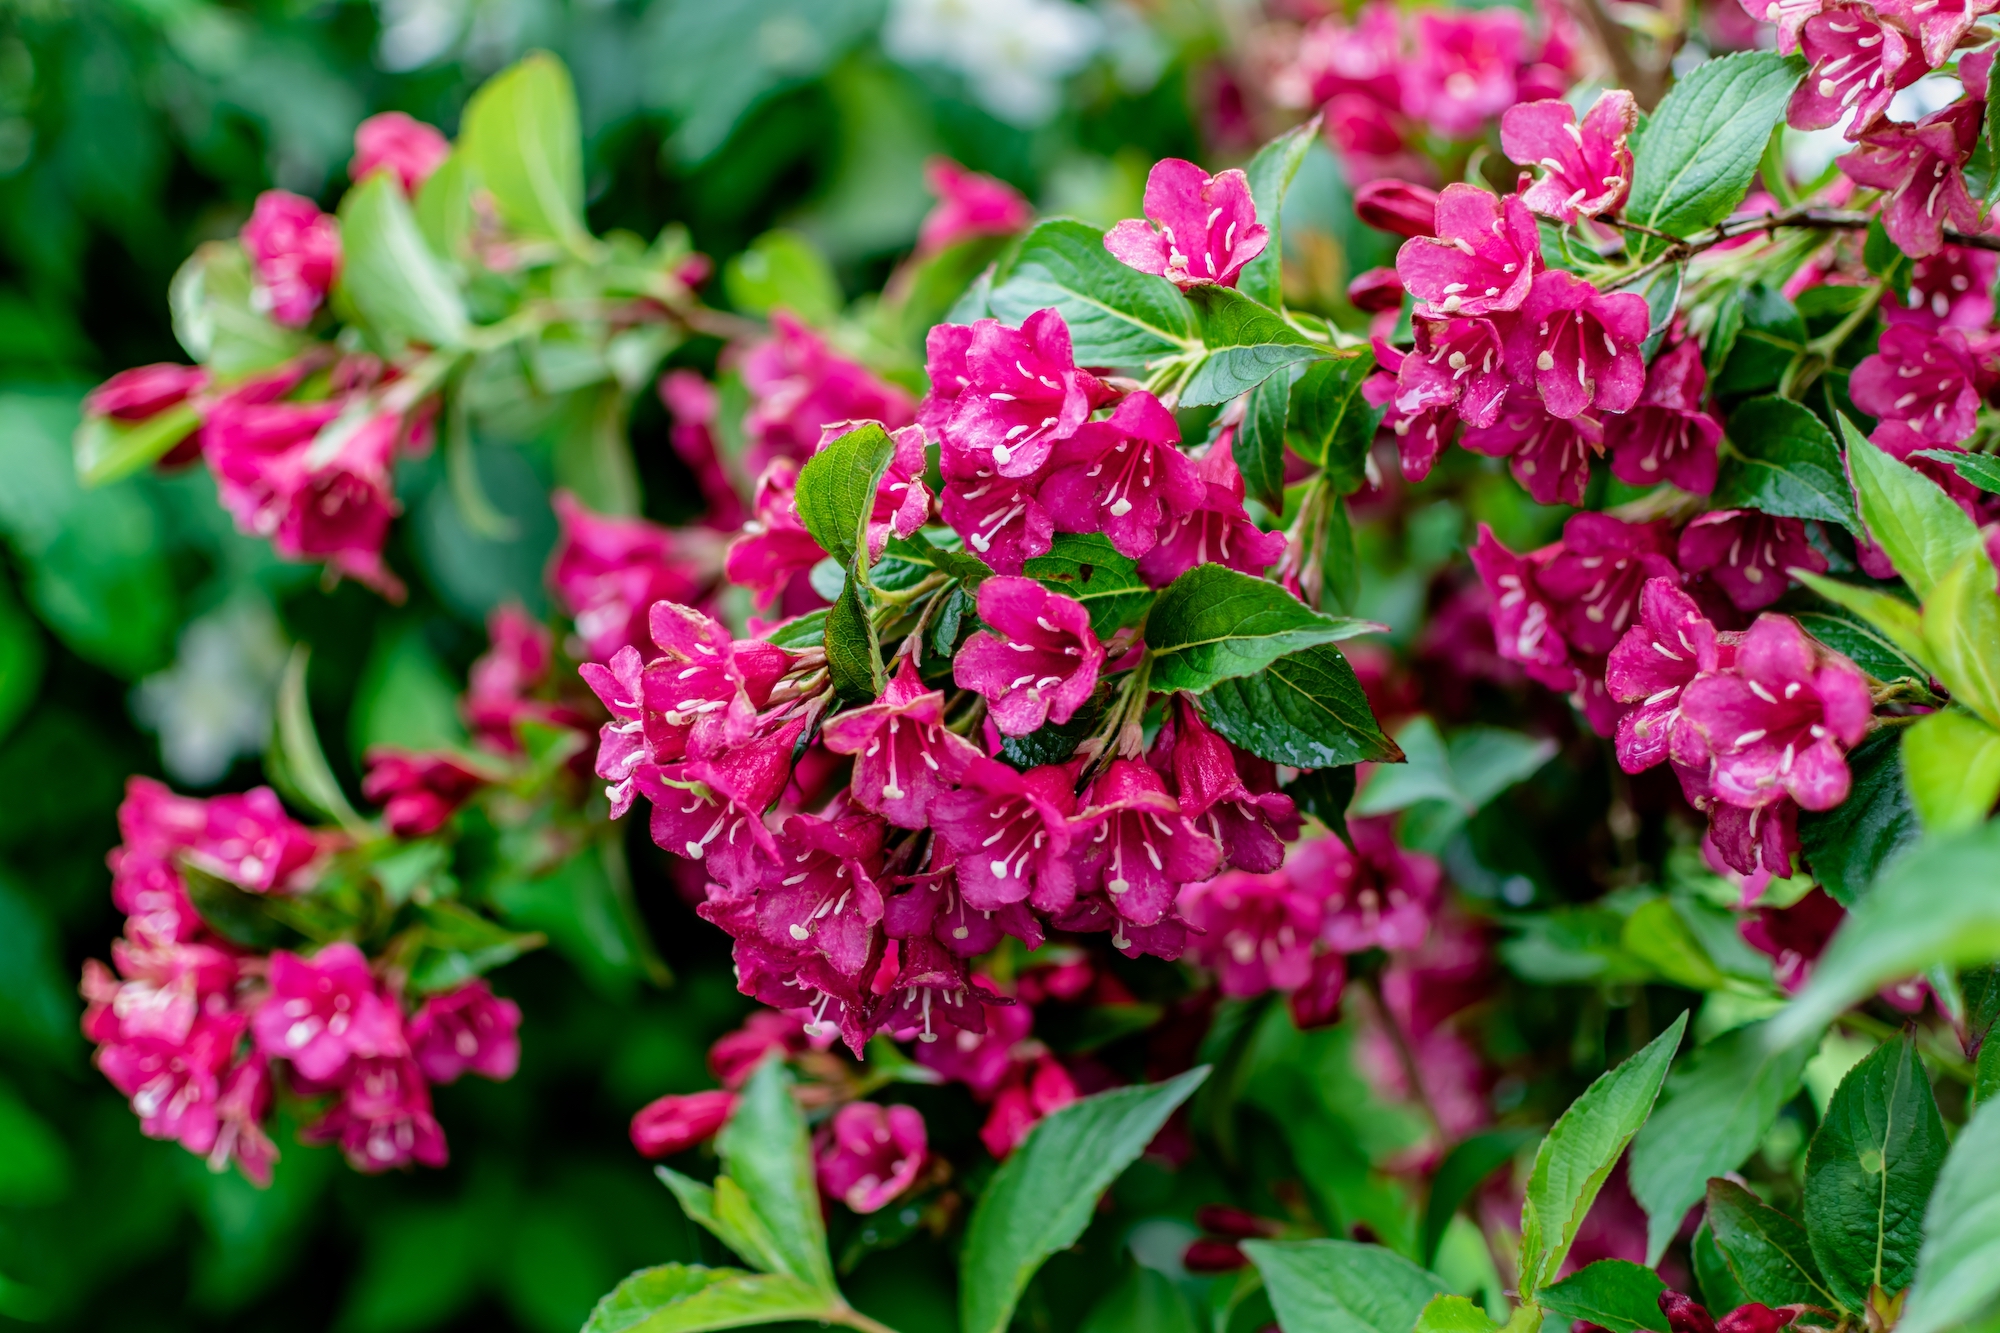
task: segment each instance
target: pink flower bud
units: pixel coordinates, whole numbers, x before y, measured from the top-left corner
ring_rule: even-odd
[[[385,169],[397,175],[405,192],[413,196],[452,151],[449,142],[440,131],[401,112],[390,111],[367,118],[355,129],[355,154],[349,165],[349,178],[358,183],[376,170]]]
[[[82,405],[84,415],[126,421],[144,421],[200,392],[207,386],[208,373],[203,367],[160,363],[125,370],[111,377],[85,396]]]
[[[1401,280],[1392,267],[1379,267],[1363,272],[1350,281],[1347,290],[1348,299],[1356,308],[1366,313],[1381,313],[1396,310],[1401,306],[1405,295]]]
[[[651,1102],[634,1115],[630,1128],[631,1141],[641,1155],[652,1158],[668,1156],[685,1150],[709,1139],[727,1122],[735,1107],[737,1094],[723,1090],[712,1090],[683,1095],[668,1095]]]
[[[276,323],[300,328],[309,322],[331,288],[339,270],[342,252],[337,222],[309,200],[284,191],[274,190],[260,194],[251,217],[241,232],[241,242],[252,261],[258,284],[253,299],[262,304]]]
[[[1355,211],[1360,220],[1372,227],[1409,238],[1435,236],[1437,232],[1436,213],[1439,194],[1426,186],[1396,179],[1383,179],[1363,183],[1354,189]]]

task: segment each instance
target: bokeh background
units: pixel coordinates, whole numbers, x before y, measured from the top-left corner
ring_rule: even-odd
[[[534,436],[480,454],[485,489],[519,524],[519,539],[496,545],[465,533],[435,458],[406,465],[397,563],[420,574],[400,608],[352,584],[333,590],[231,530],[205,469],[80,490],[68,446],[82,391],[117,369],[183,357],[170,332],[168,282],[197,243],[235,234],[258,191],[276,185],[332,203],[344,186],[354,127],[368,113],[397,108],[451,131],[480,80],[532,48],[554,51],[572,68],[583,106],[592,226],[649,236],[676,221],[724,268],[716,301],[757,286],[748,242],[782,225],[827,261],[832,305],[879,287],[928,208],[921,165],[937,153],[1014,183],[1042,208],[1105,223],[1137,214],[1146,168],[1161,155],[1238,162],[1277,124],[1233,63],[1254,58],[1265,7],[1215,0],[239,0],[10,0],[0,8],[0,1329],[575,1330],[597,1296],[637,1265],[703,1254],[703,1244],[625,1141],[630,1113],[660,1092],[702,1086],[706,1045],[741,1019],[723,936],[692,917],[638,820],[630,823],[634,896],[651,945],[589,892],[546,905],[555,948],[495,978],[527,1013],[519,1078],[439,1090],[453,1158],[445,1171],[363,1178],[284,1133],[275,1187],[262,1193],[170,1144],[145,1140],[78,1033],[77,973],[119,931],[104,863],[126,774],[151,774],[198,793],[256,784],[279,674],[292,643],[312,643],[314,718],[350,791],[365,746],[451,741],[465,667],[484,644],[484,613],[508,596],[541,607],[540,572],[556,530]],[[1383,241],[1357,232],[1333,159],[1318,149],[1287,205],[1288,252],[1309,285],[1336,301],[1347,273],[1383,261]],[[861,1264],[849,1290],[907,1330],[949,1323],[948,1266],[908,1249]],[[665,409],[647,396],[631,426],[651,517],[684,520],[695,494],[668,445]],[[676,361],[712,365],[716,347],[693,344]]]

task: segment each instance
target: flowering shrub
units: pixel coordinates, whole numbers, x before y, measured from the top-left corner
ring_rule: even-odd
[[[1043,221],[1005,184],[939,161],[918,246],[865,311],[815,320],[776,299],[761,322],[706,302],[710,263],[671,228],[652,243],[586,229],[573,91],[559,63],[531,56],[479,92],[455,142],[404,116],[364,122],[338,212],[272,191],[236,238],[203,246],[175,284],[180,337],[200,364],[125,371],[90,396],[75,447],[86,479],[202,465],[238,530],[394,602],[410,592],[395,563],[398,464],[444,450],[464,523],[504,536],[475,465],[472,421],[581,408],[553,459],[560,540],[546,571],[560,628],[503,606],[462,696],[463,746],[368,752],[357,813],[318,748],[296,655],[280,699],[274,774],[306,826],[268,788],[196,801],[135,778],[111,866],[127,933],[83,980],[98,1063],[150,1134],[267,1181],[281,1116],[364,1171],[447,1161],[430,1085],[516,1072],[522,1011],[483,976],[546,942],[519,905],[586,860],[617,881],[627,824],[641,821],[760,1009],[708,1049],[714,1087],[667,1091],[629,1125],[681,1209],[746,1266],[666,1263],[607,1294],[587,1328],[697,1329],[805,1319],[879,1331],[841,1286],[862,1256],[927,1236],[956,1238],[960,1326],[999,1333],[1142,1155],[1209,1204],[1118,1301],[1208,1302],[1218,1327],[1482,1330],[1558,1318],[1629,1333],[1957,1327],[1991,1307],[1994,1056],[2000,625],[1992,352],[1990,34],[1972,12],[1771,5],[1775,44],[1674,69],[1678,32],[1629,47],[1596,5],[1598,70],[1566,12],[1398,10],[1372,4],[1276,38],[1268,100],[1313,114],[1233,169],[1154,163],[1138,219]],[[1319,143],[1331,143],[1359,221],[1400,238],[1393,266],[1353,275],[1343,300],[1291,299],[1285,207]],[[675,531],[639,517],[624,423],[638,393],[657,392],[707,519]],[[1596,791],[1588,831],[1506,841],[1559,750]],[[1572,1087],[1538,1049],[1564,986],[1599,984]],[[1821,179],[1795,180],[1775,128],[1783,121],[1855,144]],[[1964,96],[1914,122],[1890,118],[1896,91],[1941,70]],[[1410,546],[1450,521],[1428,570],[1386,571],[1380,541]],[[1584,892],[1554,892],[1559,838],[1591,843]],[[1470,541],[1451,495],[1489,497]],[[668,361],[707,339],[715,374]]]

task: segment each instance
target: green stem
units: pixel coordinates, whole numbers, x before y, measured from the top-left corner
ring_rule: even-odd
[[[827,1311],[827,1321],[856,1330],[860,1333],[898,1333],[895,1329],[859,1312],[842,1300],[837,1305]]]

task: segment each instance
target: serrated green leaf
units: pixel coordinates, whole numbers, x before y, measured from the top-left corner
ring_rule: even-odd
[[[533,53],[485,83],[466,105],[458,145],[492,197],[504,224],[522,236],[559,242],[573,253],[586,257],[596,248],[582,221],[584,194],[581,135],[575,91],[569,73],[560,61],[546,53]]]
[[[463,298],[422,235],[395,172],[379,169],[347,193],[339,205],[342,251],[339,284],[367,328],[392,351],[410,340],[436,348],[462,347],[470,331]]]
[[[779,625],[764,636],[767,642],[793,650],[823,646],[827,611],[822,609],[802,614]]]
[[[1771,132],[1807,65],[1801,57],[1782,57],[1770,52],[1745,52],[1704,61],[1677,82],[1651,114],[1634,155],[1633,186],[1625,210],[1627,218],[1675,236],[1688,236],[1725,218],[1744,198]]]
[[[1235,744],[1273,762],[1306,769],[1324,769],[1367,761],[1400,762],[1403,752],[1381,730],[1345,656],[1329,643],[1286,655],[1251,674],[1219,682],[1201,696],[1201,710],[1208,724]]]
[[[1926,658],[1955,700],[1991,725],[2000,726],[2000,596],[1995,593],[1996,571],[1975,536],[1973,543],[1946,569],[1925,595],[1922,621]]]
[[[792,1277],[673,1263],[642,1270],[629,1276],[596,1304],[582,1333],[690,1333],[793,1320],[823,1322],[831,1312],[825,1294]]]
[[[874,507],[878,485],[894,453],[894,442],[880,423],[868,422],[830,442],[802,465],[795,490],[798,516],[818,544],[844,568],[852,570],[858,559],[866,559],[866,525]]]
[[[1903,729],[1902,750],[1903,777],[1915,811],[1927,831],[1934,833],[1960,832],[1982,823],[2000,798],[2000,731],[1964,710],[1949,708],[1930,713]]]
[[[1770,514],[1831,522],[1852,530],[1856,525],[1853,499],[1842,468],[1838,443],[1819,418],[1801,404],[1773,396],[1746,401],[1730,416],[1727,451],[1713,498],[1717,506],[1753,508]]]
[[[1861,515],[1871,536],[1883,549],[1899,573],[1922,600],[1928,600],[1931,589],[1959,559],[1977,544],[1977,529],[1968,516],[1936,484],[1875,446],[1843,416],[1841,423]]]
[[[1850,1308],[1861,1309],[1872,1286],[1890,1293],[1903,1291],[1914,1275],[1925,1211],[1947,1150],[1946,1135],[1927,1076],[1908,1036],[1884,1044],[1849,1071],[1834,1095],[1807,1152],[1803,1212],[1812,1252],[1831,1292]]]
[[[1540,1146],[1526,1192],[1522,1213],[1521,1288],[1524,1299],[1531,1297],[1558,1274],[1587,1212],[1626,1147],[1651,1112],[1686,1027],[1687,1017],[1683,1012],[1666,1031],[1614,1069],[1599,1077],[1560,1117]]]
[[[887,682],[878,633],[864,601],[864,595],[857,581],[850,579],[845,582],[836,601],[826,611],[823,639],[831,682],[841,698],[864,703],[879,698]]]
[[[1151,689],[1204,692],[1223,680],[1255,673],[1279,658],[1317,644],[1329,643],[1367,631],[1370,623],[1322,615],[1310,609],[1277,584],[1216,564],[1203,564],[1185,573],[1159,595],[1147,617],[1145,638],[1152,657]]]
[[[1241,270],[1235,287],[1251,299],[1276,309],[1281,303],[1282,207],[1291,184],[1308,151],[1320,133],[1318,116],[1264,144],[1245,169],[1257,220],[1268,229],[1269,237],[1264,250]]]
[[[1706,1197],[1706,1219],[1733,1278],[1750,1299],[1767,1305],[1806,1304],[1838,1310],[1841,1304],[1827,1288],[1813,1255],[1804,1226],[1765,1204],[1744,1187],[1723,1177],[1709,1180]]]
[[[961,1327],[965,1333],[1004,1333],[1027,1281],[1049,1256],[1073,1243],[1088,1224],[1100,1194],[1135,1160],[1169,1117],[1209,1074],[1203,1065],[1159,1084],[1118,1089],[1074,1102],[1040,1121],[997,1171],[982,1194],[967,1227],[960,1269]]]
[[[1661,1104],[1635,1138],[1628,1168],[1633,1195],[1648,1214],[1648,1260],[1655,1264],[1676,1235],[1687,1210],[1702,1199],[1709,1179],[1736,1170],[1758,1148],[1782,1109],[1798,1091],[1804,1066],[1817,1048],[1815,1040],[1775,1046],[1767,1041],[1763,1023],[1734,1029],[1695,1049],[1668,1080]]]
[[[1537,1300],[1543,1309],[1565,1318],[1591,1323],[1615,1333],[1636,1333],[1640,1330],[1669,1331],[1657,1299],[1667,1290],[1665,1283],[1648,1268],[1626,1260],[1604,1259],[1588,1265],[1538,1292]]]
[[[1285,432],[1292,383],[1290,375],[1272,375],[1250,392],[1244,416],[1236,429],[1231,446],[1235,462],[1244,480],[1247,494],[1275,514],[1283,512]]]
[[[1051,219],[1030,230],[987,298],[996,317],[1015,325],[1038,309],[1053,307],[1062,315],[1070,331],[1074,355],[1080,365],[1135,366],[1197,347],[1194,312],[1183,295],[1165,278],[1138,272],[1112,257],[1104,248],[1102,231],[1073,219]]]
[[[1080,602],[1089,613],[1093,632],[1101,638],[1144,617],[1156,594],[1138,575],[1136,562],[1118,552],[1102,534],[1057,534],[1047,554],[1024,561],[1023,572],[1048,588]]]
[[[1241,1246],[1262,1276],[1283,1333],[1409,1333],[1428,1301],[1447,1290],[1445,1281],[1383,1246],[1324,1239],[1296,1241],[1250,1240]]]
[[[1891,862],[1918,842],[1921,832],[1904,778],[1898,737],[1884,730],[1868,737],[1846,757],[1852,780],[1849,797],[1830,811],[1802,811],[1798,818],[1798,832],[1805,862],[1822,886],[1843,905],[1852,906]]]
[[[1929,459],[1952,466],[1962,479],[1988,493],[2000,494],[2000,458],[1989,454],[1974,454],[1956,450],[1919,450],[1914,456]]]
[[[1311,363],[1292,388],[1287,439],[1299,456],[1323,468],[1336,491],[1346,495],[1359,488],[1365,478],[1365,461],[1386,408],[1369,406],[1360,389],[1377,366],[1372,350],[1364,349],[1354,352],[1340,352]]]
[[[1925,1216],[1924,1239],[1917,1263],[1915,1280],[1897,1328],[1900,1333],[1940,1333],[1986,1312],[2000,1296],[2000,1105],[1982,1104],[1958,1135],[1947,1159]]]
[[[87,486],[105,485],[146,469],[166,455],[202,425],[200,414],[190,402],[181,402],[142,421],[130,422],[99,416],[84,416],[76,429],[73,445],[79,479]]]
[[[792,1095],[792,1077],[780,1059],[764,1060],[743,1088],[737,1107],[715,1142],[727,1177],[741,1193],[750,1213],[769,1235],[773,1271],[785,1273],[829,1294],[837,1294],[823,1221],[806,1123]],[[727,1213],[729,1200],[721,1197],[718,1183],[718,1209]]]
[[[1710,1309],[1733,1310],[1749,1302],[1750,1298],[1737,1281],[1716,1241],[1712,1229],[1704,1217],[1690,1245],[1690,1255],[1698,1290],[1698,1298]]]
[[[1181,393],[1183,406],[1220,405],[1256,387],[1285,368],[1325,356],[1332,348],[1308,338],[1277,313],[1229,287],[1205,286],[1193,289],[1189,296],[1197,314],[1199,335],[1208,352]]]
[[[1927,673],[1929,669],[1924,662],[1925,647],[1919,609],[1888,593],[1836,580],[1809,571],[1799,570],[1792,575],[1821,596],[1855,614],[1879,631],[1902,655],[1911,659],[1919,669]]]

